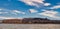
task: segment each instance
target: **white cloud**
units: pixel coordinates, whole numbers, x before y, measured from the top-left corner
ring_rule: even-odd
[[[26,13],[18,10],[12,10],[1,8],[0,9],[0,14],[2,14],[13,15],[13,14],[16,15],[20,14],[24,14]]]
[[[18,14],[16,13],[20,14],[24,14],[26,13],[21,11],[15,10],[11,11],[15,14]]]
[[[31,13],[34,13],[39,12],[37,10],[33,9],[29,9],[30,14]]]
[[[0,7],[0,11],[5,9],[1,8]]]
[[[9,12],[0,12],[0,14],[7,14]]]
[[[0,10],[2,10],[1,8]]]
[[[55,11],[53,11],[43,10],[45,12],[39,13],[37,14],[41,15],[46,16],[54,18],[60,18],[60,17],[59,17],[55,15],[59,12]]]
[[[51,7],[51,9],[56,9],[60,8],[60,5],[56,5],[56,6]]]
[[[0,17],[0,19],[14,19],[11,17]]]
[[[52,4],[49,3],[44,3],[44,6],[48,6]]]
[[[19,0],[17,1],[21,1],[28,5],[33,6],[40,7],[41,5],[39,4],[44,4],[41,6],[48,6],[52,4],[48,3],[44,3],[45,0]]]
[[[14,17],[0,17],[0,20],[7,19],[22,19],[24,18],[16,17],[18,18]]]
[[[0,8],[0,14],[7,14],[11,11],[8,11],[8,9]]]
[[[45,2],[42,2],[45,0],[19,0],[17,1],[21,1],[27,4],[28,5],[35,6],[39,7],[37,3],[41,4]]]

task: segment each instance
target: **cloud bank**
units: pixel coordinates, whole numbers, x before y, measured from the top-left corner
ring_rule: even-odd
[[[46,16],[53,18],[60,18],[60,17],[59,17],[55,15],[59,12],[55,11],[50,10],[52,11],[46,10],[42,10],[45,11],[37,14],[41,15]]]
[[[41,3],[42,4],[45,6],[48,6],[52,4],[48,3],[44,3],[45,0],[17,0],[23,2],[28,5],[33,6],[39,7]]]

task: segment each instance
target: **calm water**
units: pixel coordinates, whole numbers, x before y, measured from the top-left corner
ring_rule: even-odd
[[[60,29],[60,24],[0,24],[0,29]]]

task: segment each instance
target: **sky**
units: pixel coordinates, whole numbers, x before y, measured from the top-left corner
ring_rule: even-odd
[[[5,19],[18,18],[47,18],[53,20],[60,20],[60,0],[0,0],[0,19]]]

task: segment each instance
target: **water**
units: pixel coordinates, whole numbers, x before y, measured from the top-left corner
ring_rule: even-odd
[[[60,29],[60,24],[0,24],[0,29]]]

